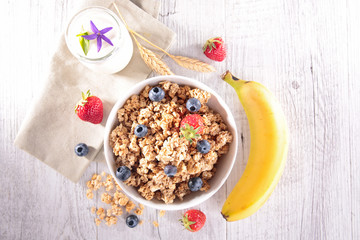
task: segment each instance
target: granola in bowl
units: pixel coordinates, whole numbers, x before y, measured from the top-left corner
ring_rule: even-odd
[[[210,189],[209,181],[214,175],[216,171],[216,164],[221,161],[220,157],[228,152],[233,137],[227,126],[220,115],[209,108],[206,104],[212,95],[204,90],[179,85],[168,81],[160,82],[157,86],[165,92],[165,97],[160,101],[152,101],[149,97],[149,91],[155,86],[146,86],[139,95],[132,95],[117,112],[119,124],[111,131],[109,139],[110,145],[116,158],[116,167],[125,166],[131,171],[131,176],[123,183],[135,187],[142,197],[148,200],[155,198],[166,203],[172,203],[176,198],[180,200],[192,192],[189,187],[189,180],[200,177],[202,183],[200,191],[206,191]],[[186,104],[190,98],[195,98],[202,104],[196,114],[201,116],[203,123],[201,127],[201,134],[195,134],[193,138],[189,139],[183,136],[182,120],[189,115],[195,115],[187,109]],[[197,149],[198,141],[206,140],[211,145],[207,153],[202,153]],[[142,137],[136,135],[135,130],[138,125],[144,125],[147,129],[146,135]],[[172,177],[166,174],[164,170],[167,165],[175,166],[177,171]]]

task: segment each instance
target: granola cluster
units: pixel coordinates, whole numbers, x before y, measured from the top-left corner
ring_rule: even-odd
[[[176,198],[182,200],[184,196],[191,192],[188,186],[189,178],[200,177],[204,183],[200,191],[207,191],[210,187],[208,182],[213,176],[216,170],[214,166],[220,157],[228,152],[232,136],[220,115],[209,108],[206,104],[211,97],[210,93],[196,88],[192,89],[188,86],[181,86],[167,81],[158,84],[165,92],[165,98],[159,102],[154,102],[149,99],[149,92],[152,87],[146,86],[140,95],[132,95],[118,112],[119,125],[110,134],[110,144],[116,157],[117,167],[125,165],[132,171],[131,177],[124,182],[128,185],[136,187],[141,195],[148,200],[155,198],[171,204]],[[180,136],[179,129],[182,118],[191,113],[186,109],[186,101],[190,98],[196,98],[200,101],[202,106],[197,114],[201,115],[205,123],[203,132],[200,137],[191,142]],[[211,145],[210,151],[206,154],[202,154],[196,150],[197,141],[206,139]],[[139,123],[147,126],[148,132],[145,137],[139,138],[134,135],[134,129]],[[169,164],[174,165],[178,168],[175,177],[168,177],[164,172],[164,167]]]
[[[94,195],[93,192],[99,190],[103,186],[105,190],[101,195],[101,201],[112,206],[107,210],[100,206],[97,210],[95,206],[91,208],[91,213],[96,214],[95,223],[98,227],[101,223],[103,220],[107,226],[115,225],[117,222],[117,217],[123,214],[123,206],[128,214],[134,209],[134,213],[138,215],[142,215],[144,208],[143,204],[139,204],[138,208],[135,209],[136,205],[122,192],[120,186],[115,182],[110,174],[107,175],[103,172],[101,175],[95,174],[92,177],[87,183],[88,188],[86,194],[87,198],[92,199]],[[103,182],[101,179],[106,176],[106,178]]]

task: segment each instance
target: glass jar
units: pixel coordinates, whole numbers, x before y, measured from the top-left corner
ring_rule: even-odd
[[[109,74],[118,72],[126,67],[132,57],[133,51],[133,44],[129,33],[124,25],[117,16],[113,12],[106,8],[100,7],[89,7],[78,12],[69,22],[65,35],[66,43],[71,53],[83,64],[94,72]],[[102,39],[102,48],[98,52],[97,43],[97,39],[91,40],[89,42],[89,49],[86,55],[79,41],[81,37],[78,35],[84,32],[89,32],[89,35],[93,33],[90,26],[90,20],[94,23],[98,30],[101,30],[105,28],[112,27],[111,30],[104,34],[112,42],[113,46]]]

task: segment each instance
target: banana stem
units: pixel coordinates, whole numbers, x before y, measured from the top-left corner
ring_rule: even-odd
[[[233,75],[232,74],[228,69],[224,74],[221,75],[221,77],[222,79],[233,87],[238,87],[244,84],[250,82],[248,81],[242,80],[238,78]]]

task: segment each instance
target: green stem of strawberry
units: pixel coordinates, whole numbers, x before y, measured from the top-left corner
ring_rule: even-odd
[[[197,222],[190,221],[188,218],[188,216],[186,213],[181,220],[180,218],[180,220],[185,228],[190,231],[193,231],[193,229],[191,229],[190,225],[194,224],[195,223]]]
[[[221,41],[217,40],[219,37],[214,37],[216,38],[212,38],[206,41],[205,45],[203,47],[203,51],[204,53],[207,49],[208,47],[209,49],[208,53],[209,52],[210,52],[214,49],[212,48],[216,49],[216,47],[215,43],[221,43]]]
[[[84,92],[81,92],[82,98],[77,104],[75,107],[75,113],[77,113],[77,110],[79,106],[83,106],[89,101],[87,100],[91,95],[92,97],[90,90],[90,88],[84,95]]]
[[[196,139],[196,138],[200,137],[200,135],[196,133],[200,130],[200,127],[194,129],[194,127],[186,123],[185,126],[185,128],[180,128],[181,135],[180,138],[185,138],[191,143],[192,143],[192,139]]]

